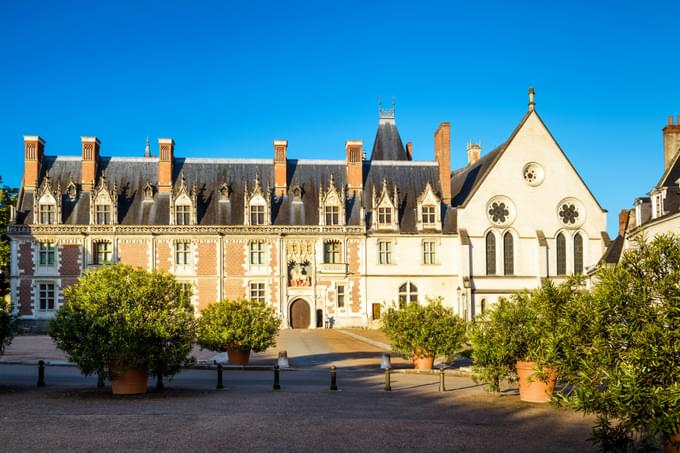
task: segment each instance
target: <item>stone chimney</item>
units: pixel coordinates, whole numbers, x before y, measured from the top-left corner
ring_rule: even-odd
[[[158,184],[158,189],[159,193],[170,193],[172,189],[173,161],[174,157],[174,149],[175,143],[173,139],[169,138],[158,138],[159,146],[159,151]]]
[[[94,190],[99,160],[100,142],[97,137],[81,136],[82,151],[81,174],[81,186],[83,191],[90,191]]]
[[[287,191],[287,157],[286,157],[288,141],[286,140],[273,140],[274,152],[274,174],[275,196],[284,196]]]
[[[629,219],[629,211],[626,209],[622,209],[619,214],[619,234],[620,236],[624,236],[625,234]]]
[[[468,142],[467,147],[467,153],[468,165],[476,162],[480,159],[481,151],[481,145]]]
[[[442,203],[449,205],[451,202],[451,188],[450,155],[450,122],[442,122],[434,134],[434,148],[435,159],[438,163],[440,184],[442,192]]]
[[[406,145],[406,151],[409,162],[410,161],[414,160],[413,159],[412,144],[413,143],[409,141]]]
[[[535,91],[533,87],[530,87],[528,91],[528,95],[529,99],[528,108],[529,112],[533,112],[535,109]]]
[[[34,190],[39,184],[38,180],[40,173],[40,169],[44,155],[44,148],[45,142],[40,136],[24,136],[24,165],[23,186],[25,189]]]
[[[360,196],[363,189],[363,153],[362,149],[363,143],[361,140],[351,140],[346,142],[346,165],[347,183],[350,196]]]
[[[663,129],[664,155],[664,171],[666,171],[671,164],[673,160],[680,150],[680,116],[678,116],[678,123],[674,125],[673,116],[669,116],[668,124]]]

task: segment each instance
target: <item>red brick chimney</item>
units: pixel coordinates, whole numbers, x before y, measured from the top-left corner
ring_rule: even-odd
[[[619,234],[620,236],[624,236],[625,234],[629,219],[629,215],[630,215],[629,211],[626,209],[622,209],[619,214]]]
[[[99,160],[100,142],[96,137],[81,136],[82,151],[81,174],[81,183],[83,191],[91,191],[94,189],[97,170]]]
[[[362,150],[363,142],[359,140],[351,140],[346,142],[346,162],[347,184],[351,196],[360,195],[363,189],[363,157]]]
[[[680,150],[680,116],[678,116],[678,124],[674,124],[673,117],[671,114],[668,120],[668,125],[663,128],[664,156],[664,171],[667,170],[675,157]]]
[[[174,149],[175,143],[173,139],[169,138],[158,138],[160,152],[159,155],[158,180],[158,189],[159,193],[170,193],[172,190],[172,179],[173,169]]]
[[[288,141],[286,140],[273,140],[274,152],[274,177],[275,195],[282,196],[286,194],[287,188],[287,157],[286,157]]]
[[[480,159],[481,151],[481,145],[472,143],[469,142],[467,146],[467,152],[468,164],[472,164],[476,162]]]
[[[406,151],[408,159],[408,160],[412,161],[413,160],[413,156],[412,147],[413,146],[412,142],[409,141],[406,145]]]
[[[44,148],[45,142],[40,136],[24,136],[24,164],[23,187],[26,189],[34,190],[39,184],[38,180],[40,173],[40,169],[44,154]]]
[[[442,202],[448,205],[451,203],[450,147],[450,122],[442,122],[436,131],[434,135],[435,159],[438,163],[439,167],[439,172],[440,184],[442,192]]]

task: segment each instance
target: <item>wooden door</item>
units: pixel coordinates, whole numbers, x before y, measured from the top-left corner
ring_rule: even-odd
[[[290,311],[291,327],[294,328],[306,329],[309,328],[310,322],[310,308],[307,302],[301,299],[296,299],[291,305]]]

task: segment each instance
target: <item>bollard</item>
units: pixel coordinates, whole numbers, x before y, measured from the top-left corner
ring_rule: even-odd
[[[391,391],[391,385],[390,376],[391,368],[387,367],[386,369],[385,367],[385,385],[384,390],[387,391]]]
[[[279,390],[281,389],[280,384],[280,369],[279,365],[275,365],[273,369],[274,369],[274,379],[273,390]]]
[[[163,377],[162,373],[159,372],[158,376],[157,374],[157,378],[156,389],[159,390],[163,390],[164,388]]]
[[[45,385],[45,362],[41,359],[38,363],[38,378],[37,387],[44,387]]]
[[[97,388],[104,388],[105,386],[105,377],[104,379],[105,374],[103,370],[99,370],[98,373],[98,377]]]
[[[380,364],[381,369],[391,368],[391,358],[390,354],[384,353],[383,353],[381,357],[381,366]]]
[[[224,388],[223,381],[223,367],[220,363],[218,366],[217,364],[217,384],[216,388],[218,389],[222,389]]]
[[[332,365],[330,369],[331,377],[330,391],[337,391],[338,389],[337,385],[336,366]]]
[[[440,368],[440,374],[439,391],[442,392],[446,391],[445,386],[445,372],[444,368]]]
[[[280,351],[278,354],[278,366],[282,368],[288,368],[290,367],[287,355],[287,351]]]

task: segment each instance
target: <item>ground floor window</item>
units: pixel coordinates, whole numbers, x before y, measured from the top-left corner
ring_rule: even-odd
[[[39,283],[39,311],[55,310],[55,283]]]
[[[379,303],[373,303],[372,306],[372,320],[376,321],[381,319],[381,304]]]
[[[400,286],[399,291],[399,308],[406,308],[407,303],[418,302],[417,286],[409,282]]]
[[[345,287],[342,285],[338,285],[336,290],[337,292],[337,307],[340,308],[344,308],[345,306]]]
[[[249,298],[254,301],[261,302],[265,302],[265,283],[261,282],[250,283],[250,293]]]

